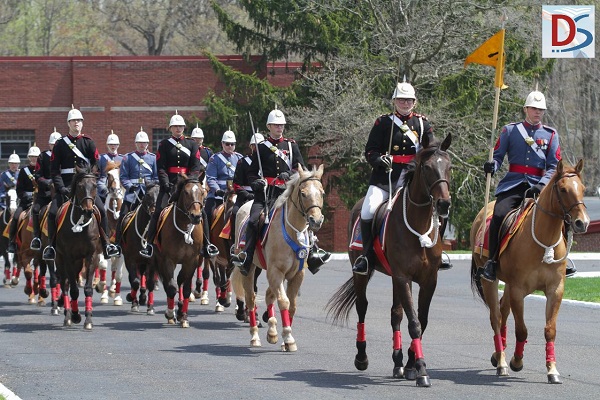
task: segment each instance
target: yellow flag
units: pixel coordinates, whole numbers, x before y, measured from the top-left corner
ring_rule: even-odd
[[[494,67],[496,71],[495,78],[495,87],[503,89],[507,88],[503,82],[504,58],[504,44],[505,30],[503,28],[481,45],[465,59],[464,67],[471,63],[475,63]]]

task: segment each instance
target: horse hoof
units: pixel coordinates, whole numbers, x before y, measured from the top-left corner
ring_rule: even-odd
[[[490,360],[493,367],[497,367],[498,363],[498,362],[495,356],[495,352],[493,355],[492,353],[491,359],[492,360]]]
[[[421,376],[416,379],[416,386],[419,387],[429,387],[431,386],[429,376]]]
[[[28,301],[29,304],[35,304],[36,302],[35,298],[31,297],[33,298],[29,298]]]
[[[408,369],[405,369],[404,374],[405,379],[410,380],[416,380],[417,378],[417,376],[416,369],[412,368]]]
[[[285,352],[295,352],[297,351],[297,347],[296,343],[282,343],[281,348],[282,351]]]
[[[277,344],[278,340],[278,335],[267,335],[267,339],[268,343],[273,344]]]
[[[215,308],[215,312],[224,312],[225,308],[220,304],[218,303]]]
[[[254,340],[251,340],[250,344],[252,348],[253,347],[262,347],[261,341],[258,339]]]
[[[404,368],[402,367],[395,367],[393,370],[393,378],[399,379],[403,378],[404,374]]]
[[[151,316],[155,315],[155,311],[153,307],[149,307],[147,310],[147,315]]]
[[[100,302],[100,304],[108,304],[108,296],[106,297],[101,297]]]
[[[192,293],[196,298],[200,298],[202,294],[202,292],[201,291],[196,289]]]
[[[130,294],[132,293],[127,293],[126,297],[126,301],[131,303],[134,300],[132,295]]]
[[[368,358],[365,358],[365,360],[360,360],[356,358],[355,359],[354,364],[357,370],[362,371],[367,370],[369,362],[368,363]]]
[[[12,278],[11,283],[12,286],[17,286],[19,283],[19,278],[15,276],[15,277]]]
[[[65,319],[63,323],[63,326],[66,327],[71,327],[72,325],[72,321],[69,319]]]
[[[139,313],[139,306],[136,304],[135,304],[131,306],[131,312],[137,313],[138,311]]]
[[[190,293],[190,296],[188,298],[189,302],[195,302],[196,300],[196,298],[194,294],[192,293]]]
[[[39,298],[37,304],[40,307],[45,307],[46,303],[44,299],[43,298]]]
[[[170,319],[166,322],[170,325],[175,325],[175,319]]]
[[[140,293],[138,302],[139,302],[140,305],[146,305],[147,299],[147,295],[144,293]]]
[[[200,298],[201,300],[201,305],[208,305],[209,303],[208,291],[202,291]]]
[[[265,311],[262,316],[262,318],[263,322],[268,323],[269,318],[268,311]]]
[[[547,376],[549,385],[550,384],[562,384],[562,382],[559,375],[557,374],[548,374]]]
[[[189,328],[190,326],[189,321],[187,320],[182,320],[180,324],[181,328]]]
[[[121,296],[118,296],[114,298],[114,303],[113,301],[114,306],[122,306],[123,304],[123,302]]]
[[[100,281],[96,286],[95,284],[95,288],[98,293],[103,293],[106,289],[106,282],[104,281]]]
[[[44,288],[39,290],[39,296],[43,298],[48,298],[49,294],[48,290]]]
[[[81,322],[82,318],[80,314],[78,313],[73,313],[71,319],[73,323],[78,324]]]
[[[235,314],[237,320],[240,321],[245,321],[246,315],[246,313],[242,309],[240,313],[239,309]]]
[[[84,324],[84,329],[90,331],[92,330],[92,323],[90,322]]]
[[[509,376],[508,368],[506,367],[498,367],[497,370],[496,375],[499,376]]]
[[[31,286],[25,286],[24,291],[25,294],[29,296],[33,291]]]
[[[58,308],[52,308],[50,312],[51,315],[53,316],[57,316],[59,315],[59,311]]]
[[[514,358],[510,361],[509,365],[511,370],[515,372],[518,372],[522,370],[524,365],[521,359],[517,364],[516,359],[515,361]]]

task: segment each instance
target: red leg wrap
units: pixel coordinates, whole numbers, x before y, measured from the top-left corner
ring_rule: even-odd
[[[70,300],[69,301],[69,296],[65,294],[63,294],[63,296],[64,308],[68,310],[69,309],[71,309]]]
[[[10,268],[5,268],[5,278],[6,280],[10,280],[11,279],[11,275]]]
[[[137,290],[131,289],[130,294],[133,299],[136,299],[137,297]]]
[[[116,282],[115,288],[115,292],[118,293],[122,292],[121,291],[121,282]]]
[[[174,298],[168,298],[167,301],[167,308],[171,310],[175,309],[174,308],[175,301]]]
[[[146,288],[146,276],[144,275],[141,276],[141,280],[140,287],[142,288]]]
[[[208,289],[209,284],[209,280],[208,279],[204,279],[203,282],[203,291],[207,291]]]
[[[517,341],[516,344],[514,355],[517,357],[522,358],[524,353],[524,348],[527,341]]]
[[[52,301],[56,301],[58,298],[58,293],[56,289],[57,288],[51,288],[51,299]]]
[[[547,342],[546,345],[546,362],[554,362],[556,361],[554,349],[554,342]]]
[[[183,300],[182,311],[184,313],[188,313],[189,299],[190,298],[187,298]]]
[[[219,287],[217,287],[215,288],[216,298],[219,298],[220,296],[221,291]]]
[[[280,314],[281,314],[282,323],[282,327],[290,327],[291,325],[290,319],[289,310],[281,310]]]
[[[257,307],[255,307],[254,310],[249,313],[249,319],[250,327],[255,327],[257,326],[257,322],[256,317]]]
[[[398,330],[393,332],[393,349],[396,350],[402,349],[401,331]]]
[[[270,318],[275,316],[274,304],[271,304],[267,306],[268,317]]]
[[[78,306],[78,300],[72,300],[70,301],[71,305],[71,308],[74,313],[79,311]]]
[[[12,275],[18,277],[19,277],[20,273],[20,269],[16,268],[18,267],[13,267],[13,270]]]
[[[501,327],[500,332],[502,339],[503,350],[504,349],[506,349],[507,345],[507,326],[505,325]]]
[[[493,338],[495,347],[495,352],[502,352],[504,349],[502,341],[502,337],[501,334],[497,334],[496,336],[495,334]]]
[[[94,273],[94,275],[97,279],[99,276],[99,271],[97,268]]]
[[[111,279],[114,280],[116,279],[116,271],[112,271],[111,275]]]
[[[357,339],[355,339],[359,342],[366,342],[366,335],[365,324],[363,323],[358,322],[357,325]]]
[[[87,312],[91,312],[92,310],[92,296],[90,296],[85,298],[85,311]]]
[[[45,289],[47,286],[46,282],[46,278],[45,276],[41,276],[39,279],[39,285],[41,289]]]
[[[179,301],[183,301],[183,289],[181,286],[179,289]]]
[[[35,280],[39,280],[39,270],[36,268],[34,272],[34,278]]]
[[[99,275],[100,281],[101,281],[105,282],[106,280],[106,270],[101,270],[99,271]]]
[[[422,350],[421,339],[413,339],[411,345],[411,349],[414,351],[415,355],[415,359],[418,359],[423,358],[423,354]]]
[[[148,305],[149,306],[154,304],[154,292],[149,292],[151,293],[148,293],[147,303]]]

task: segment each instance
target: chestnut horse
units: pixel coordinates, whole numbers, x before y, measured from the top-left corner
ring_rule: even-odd
[[[102,254],[99,235],[99,225],[95,213],[94,202],[97,192],[96,175],[85,172],[79,172],[74,175],[71,190],[73,198],[62,205],[57,214],[56,251],[56,265],[60,281],[65,311],[64,326],[69,326],[73,323],[81,323],[81,316],[78,309],[79,288],[77,282],[85,261],[85,283],[84,287],[85,301],[85,314],[84,329],[92,330],[92,298],[93,292],[92,283],[95,270],[98,266],[100,254]],[[60,217],[64,211],[64,218],[61,224]]]
[[[17,269],[23,269],[26,280],[24,291],[28,298],[29,304],[36,304],[35,296],[38,295],[37,305],[41,306],[45,306],[45,299],[49,294],[46,283],[46,268],[43,269],[43,275],[42,273],[41,263],[45,264],[45,260],[41,260],[41,253],[30,249],[30,244],[33,237],[33,230],[28,225],[31,219],[31,206],[27,210],[23,211],[21,216],[13,215],[13,218],[19,218],[18,222],[16,237],[17,252],[14,256],[14,262]]]
[[[183,328],[189,328],[188,310],[192,279],[198,262],[198,255],[202,251],[203,239],[202,212],[206,191],[201,182],[196,179],[191,179],[181,176],[177,185],[177,200],[166,207],[158,222],[161,227],[156,238],[156,250],[151,260],[151,271],[158,272],[167,296],[167,308],[165,315],[169,324],[175,324],[174,310],[175,298],[179,293],[179,288],[182,287],[183,293],[183,300],[178,303],[177,320]],[[181,264],[181,268],[175,281],[174,274],[177,264]],[[148,285],[154,284],[150,279]]]
[[[123,229],[122,238],[123,255],[125,264],[128,272],[131,292],[127,294],[126,300],[131,303],[131,312],[139,312],[139,305],[147,305],[147,315],[154,315],[154,276],[150,274],[149,267],[150,263],[148,259],[140,255],[139,252],[142,248],[142,242],[146,234],[152,215],[154,212],[160,186],[146,183],[145,188],[145,193],[141,199],[140,204],[125,216],[122,222],[121,229]]]
[[[366,275],[355,274],[329,299],[328,308],[335,322],[347,322],[352,306],[356,305],[358,316],[355,365],[358,370],[366,370],[368,366],[366,350],[365,319],[368,303],[366,295],[367,285],[375,270],[392,277],[393,291],[393,302],[391,310],[391,322],[393,333],[393,377],[416,381],[417,386],[431,386],[420,341],[428,323],[429,307],[436,288],[438,268],[441,264],[442,244],[439,235],[439,218],[447,216],[450,206],[450,179],[451,161],[447,150],[451,143],[451,134],[440,144],[436,139],[432,143],[424,136],[421,148],[411,163],[406,175],[405,185],[394,197],[383,237],[375,237],[375,251],[381,255]],[[408,353],[408,360],[404,369],[400,327],[404,310],[408,320],[408,330],[412,341]],[[360,214],[362,200],[353,207],[349,228],[350,233]],[[418,310],[414,307],[412,286],[414,282],[419,285]],[[352,264],[360,255],[361,251],[349,249],[349,259]],[[385,249],[381,250],[381,243],[385,243]],[[388,204],[380,205],[380,211]],[[381,231],[378,225],[374,232]]]
[[[567,165],[561,159],[553,177],[541,192],[530,208],[525,208],[526,212],[510,240],[500,252],[497,271],[498,279],[505,282],[504,295],[498,301],[498,280],[492,283],[481,279],[478,271],[487,259],[477,240],[480,236],[479,230],[483,225],[484,220],[483,209],[479,212],[472,226],[470,237],[472,249],[471,282],[473,290],[482,298],[489,309],[491,325],[494,332],[495,351],[491,358],[493,366],[497,368],[497,375],[504,376],[509,374],[504,351],[506,347],[507,320],[511,310],[514,315],[516,343],[515,352],[510,362],[510,368],[514,371],[520,371],[523,367],[523,353],[528,334],[524,319],[524,297],[536,290],[544,292],[546,299],[545,315],[546,321],[544,332],[546,343],[546,359],[547,379],[549,383],[561,383],[557,369],[554,348],[556,332],[556,321],[563,296],[567,258],[571,246],[573,233],[586,233],[590,221],[583,199],[585,187],[582,183],[581,174],[583,167],[583,160],[579,161],[575,168]],[[488,205],[488,216],[493,212],[493,203]],[[566,231],[567,239],[562,235]]]
[[[322,213],[324,191],[321,181],[324,167],[322,163],[319,168],[304,172],[302,166],[298,166],[298,173],[293,175],[286,185],[286,189],[276,201],[267,236],[258,244],[252,265],[247,276],[243,277],[243,290],[249,314],[251,339],[250,346],[257,347],[262,345],[258,333],[256,295],[254,290],[255,280],[255,266],[265,269],[268,283],[265,299],[267,309],[266,316],[268,323],[267,341],[272,344],[278,343],[277,321],[275,314],[274,304],[277,300],[282,322],[282,350],[292,352],[297,350],[297,344],[292,335],[292,324],[296,309],[296,299],[305,275],[306,258],[311,247],[309,230],[319,231],[325,218]],[[236,232],[240,233],[240,228],[253,202],[249,202],[240,207],[236,220]],[[264,257],[264,263],[260,260]],[[235,289],[239,286],[234,284]]]

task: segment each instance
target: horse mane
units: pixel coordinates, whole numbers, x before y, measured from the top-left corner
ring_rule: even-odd
[[[299,183],[301,177],[300,173],[296,172],[291,177],[286,183],[286,188],[284,192],[278,197],[273,208],[277,209],[281,207],[288,199],[296,187]],[[304,171],[304,177],[305,179],[309,178],[314,177],[317,172],[318,172],[314,164],[311,171]]]
[[[423,159],[429,158],[433,154],[438,151],[440,147],[440,143],[438,139],[433,139],[427,147],[423,147],[416,155],[414,159],[409,163],[406,170],[405,179],[405,184],[406,186],[411,182],[414,177],[416,169],[416,165]]]
[[[120,168],[121,162],[118,162],[113,160],[109,160],[106,165],[105,170],[105,172],[108,172],[114,169],[116,169]]]

